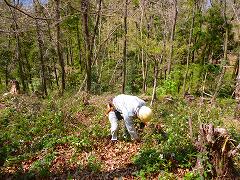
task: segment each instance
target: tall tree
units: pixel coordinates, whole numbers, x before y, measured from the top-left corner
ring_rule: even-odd
[[[215,91],[212,97],[211,102],[213,102],[214,103],[221,87],[222,85],[222,81],[223,81],[226,70],[226,67],[225,66],[227,63],[228,44],[228,37],[229,27],[227,18],[226,13],[226,0],[224,0],[223,4],[221,4],[222,8],[224,23],[223,25],[224,25],[225,32],[223,45],[224,51],[223,60],[221,62],[221,68],[222,68],[219,79],[217,83]]]
[[[124,16],[124,39],[123,54],[123,65],[122,69],[123,73],[122,72],[123,76],[122,74],[123,77],[122,80],[123,78],[122,83],[122,93],[125,93],[126,79],[126,69],[127,53],[127,19],[128,13],[127,15],[128,9],[128,0],[125,0]]]
[[[188,74],[189,68],[189,62],[191,53],[192,35],[194,26],[195,12],[195,2],[193,2],[192,9],[192,17],[190,30],[189,34],[188,45],[187,49],[188,53],[187,51],[186,66],[185,73],[183,83],[183,96],[185,95],[186,91],[186,87]]]
[[[46,97],[48,95],[46,81],[46,74],[45,70],[46,71],[44,59],[44,54],[43,56],[44,51],[43,36],[42,38],[41,28],[39,23],[37,19],[35,19],[36,30],[37,34],[37,38],[39,50],[39,56],[41,69],[40,73],[41,71],[41,79],[42,87],[42,91]],[[36,14],[38,15],[40,14],[38,8],[39,10],[39,5],[37,1],[35,0],[34,1],[34,6]]]
[[[144,56],[143,40],[143,30],[144,26],[143,28],[144,24],[143,26],[144,14],[144,10],[145,12],[144,8],[146,5],[145,0],[141,0],[140,5],[141,12],[140,21],[140,36],[142,45],[141,50],[141,54],[142,70],[142,76],[143,80],[142,85],[142,89],[143,93],[145,93],[147,88],[146,83],[147,68],[145,67],[147,67],[146,62],[146,60]]]
[[[10,4],[6,1],[5,1],[6,3],[9,7],[12,17],[13,23],[12,27],[13,29],[14,35],[16,42],[15,57],[18,64],[18,69],[20,81],[22,85],[23,91],[25,92],[27,88],[26,81],[25,82],[25,77],[23,67],[24,64],[22,60],[23,59],[22,56],[21,46],[20,39],[20,32],[18,22],[17,10],[16,10],[17,6],[19,6],[19,2],[15,2],[14,0],[14,5],[10,6]],[[16,7],[16,8],[12,8],[15,7]]]
[[[170,56],[168,60],[167,69],[167,73],[170,74],[171,70],[172,61],[173,55],[174,46],[175,32],[176,25],[178,12],[177,5],[177,0],[173,0],[173,11],[172,26],[171,30],[170,45]]]
[[[61,69],[61,93],[63,93],[65,89],[66,84],[65,81],[65,63],[63,57],[63,52],[61,42],[61,34],[60,21],[61,23],[60,14],[60,0],[55,0],[55,9],[56,26],[55,24],[56,30],[56,45],[58,57],[59,62]]]
[[[89,8],[90,4],[89,0],[83,0],[81,4],[81,8],[83,13],[82,17],[83,21],[84,30],[85,48],[86,66],[86,85],[87,83],[86,89],[89,93],[91,91],[92,77],[92,72],[93,54],[93,50],[97,33],[98,28],[100,20],[102,5],[102,0],[99,0],[98,3],[98,10],[96,20],[96,22],[93,30],[91,31],[90,25],[89,20],[90,22],[89,12]]]

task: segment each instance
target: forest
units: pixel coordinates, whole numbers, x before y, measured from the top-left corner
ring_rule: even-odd
[[[197,179],[240,179],[240,0],[64,0],[0,0],[0,173],[0,179],[162,179],[182,179],[186,180]],[[119,121],[119,140],[115,142],[111,141],[110,125],[106,112],[108,100],[119,94],[127,94],[137,96],[144,100],[153,112],[153,116],[147,127],[142,127],[140,120],[134,118],[134,124],[141,140],[137,142],[123,136],[124,121]]]

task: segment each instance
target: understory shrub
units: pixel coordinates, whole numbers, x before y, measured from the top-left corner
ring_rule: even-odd
[[[133,160],[134,164],[138,166],[140,169],[140,170],[137,175],[143,177],[152,173],[158,172],[162,169],[165,169],[166,167],[166,161],[163,157],[163,154],[162,154],[155,149],[150,149],[150,148],[148,149],[142,149],[139,153],[139,154],[134,157]]]

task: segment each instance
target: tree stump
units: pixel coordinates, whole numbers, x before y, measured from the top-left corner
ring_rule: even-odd
[[[196,171],[200,172],[201,175],[204,175],[213,178],[234,179],[235,177],[235,171],[233,161],[233,156],[235,156],[239,150],[240,145],[239,144],[236,148],[234,145],[226,129],[222,128],[216,128],[211,124],[201,124],[200,126],[198,138],[195,142],[195,146],[200,153],[202,157],[198,157],[196,165],[194,169]]]
[[[12,80],[10,81],[11,85],[10,93],[13,94],[19,94],[20,93],[20,89],[19,82],[16,80]]]

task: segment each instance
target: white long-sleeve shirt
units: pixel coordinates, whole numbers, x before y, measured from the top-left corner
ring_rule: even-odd
[[[141,106],[145,106],[146,104],[146,102],[145,101],[141,99],[136,96],[121,94],[117,96],[113,99],[113,105],[115,106],[116,110],[122,113],[123,117],[131,117],[136,115],[137,111]]]

